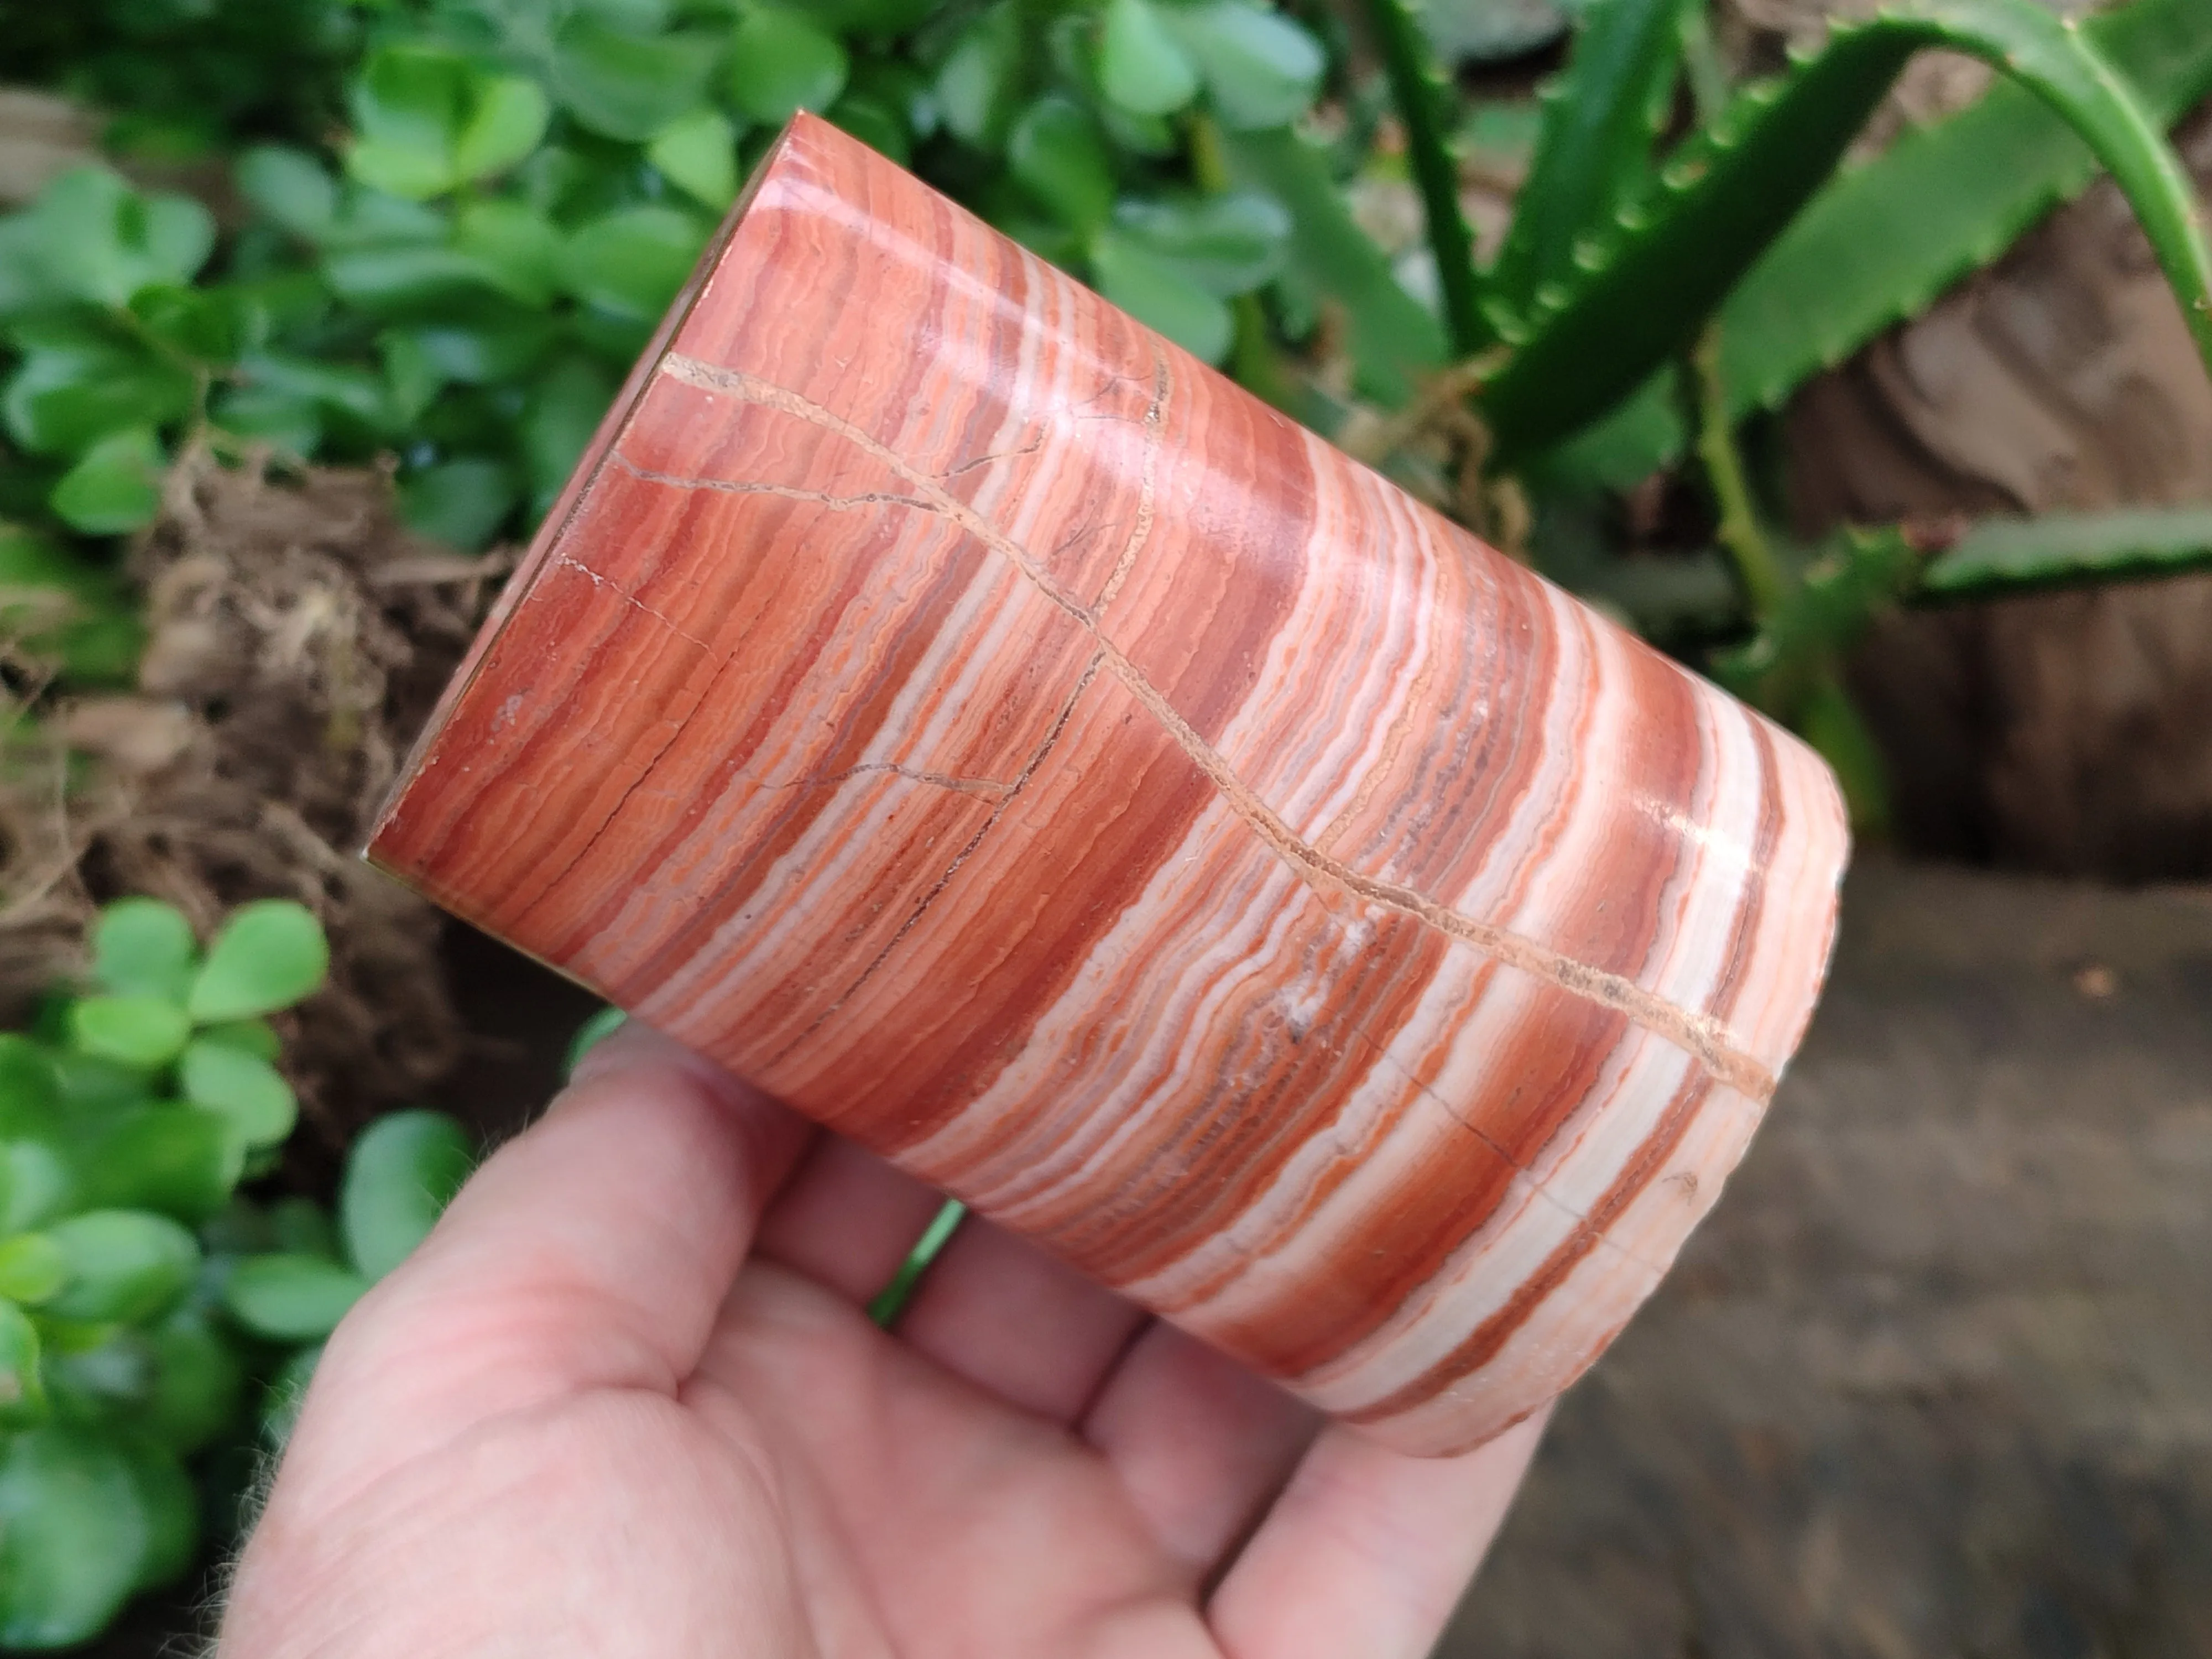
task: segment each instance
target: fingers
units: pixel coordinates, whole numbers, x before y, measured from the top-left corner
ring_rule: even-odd
[[[1324,1431],[1213,1597],[1208,1614],[1216,1635],[1231,1659],[1333,1659],[1353,1652],[1367,1659],[1418,1659],[1430,1651],[1500,1524],[1543,1430],[1541,1416],[1520,1424],[1474,1452],[1451,1459],[1423,1460],[1397,1455],[1337,1426]]]
[[[889,1283],[945,1200],[934,1189],[850,1142],[826,1133],[817,1139],[799,1168],[768,1210],[757,1242],[757,1251],[856,1304],[865,1304]]]
[[[1200,1577],[1234,1549],[1281,1489],[1320,1426],[1319,1414],[1222,1354],[1171,1327],[1156,1322],[1143,1333],[1114,1373],[1081,1425],[1081,1436],[1103,1455],[1163,1547]]]
[[[1035,1248],[979,1218],[969,1217],[932,1265],[896,1328],[898,1337],[939,1366],[1016,1407],[1064,1425],[1079,1415],[1146,1316],[1140,1311]],[[888,1284],[945,1200],[935,1190],[860,1148],[825,1135],[771,1206],[757,1241],[759,1253],[863,1305]]]
[[[592,1388],[639,1388],[672,1394],[695,1366],[750,1243],[761,1208],[802,1152],[812,1133],[786,1110],[663,1038],[633,1025],[594,1048],[543,1119],[492,1157],[461,1191],[425,1244],[366,1297],[333,1336],[295,1437],[300,1458],[374,1458],[387,1466],[439,1446],[487,1419]],[[317,1425],[375,1421],[377,1435],[351,1437],[355,1448],[324,1447]]]
[[[944,1368],[1017,1407],[1060,1424],[1071,1423],[1085,1409],[1148,1316],[1068,1267],[989,1222],[970,1216],[933,1263],[896,1328],[902,1340]]]

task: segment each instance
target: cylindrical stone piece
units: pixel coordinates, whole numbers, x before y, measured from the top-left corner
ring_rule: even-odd
[[[1809,1015],[1828,954],[1847,834],[1830,775],[1799,742],[1471,537],[830,125],[803,116],[772,152],[596,439],[435,718],[374,836],[373,858],[434,898],[1352,1424],[1417,1453],[1463,1449],[1541,1406],[1590,1363],[1654,1285],[1738,1158]]]

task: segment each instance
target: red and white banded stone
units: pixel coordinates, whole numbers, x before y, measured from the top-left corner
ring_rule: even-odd
[[[1650,1291],[1739,1157],[1809,1015],[1827,958],[1847,836],[1832,780],[1801,744],[1422,507],[824,123],[802,117],[768,161],[627,388],[448,696],[375,834],[371,856],[434,898],[1389,1443],[1431,1454],[1468,1447],[1539,1407],[1585,1368]]]

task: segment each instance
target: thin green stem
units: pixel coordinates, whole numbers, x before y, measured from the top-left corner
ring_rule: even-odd
[[[1408,161],[1424,204],[1427,235],[1435,260],[1446,323],[1455,357],[1470,358],[1491,343],[1494,334],[1481,306],[1481,283],[1475,266],[1474,240],[1459,200],[1459,171],[1448,136],[1449,84],[1406,0],[1366,0],[1366,7],[1407,135]]]
[[[1758,517],[1727,408],[1726,387],[1721,370],[1720,331],[1716,325],[1705,330],[1690,357],[1695,404],[1696,447],[1719,512],[1717,538],[1730,562],[1754,621],[1762,623],[1771,616],[1785,595],[1787,585]]]
[[[967,1214],[965,1205],[949,1199],[937,1213],[889,1285],[869,1303],[868,1317],[882,1329],[892,1327],[913,1297],[925,1273],[951,1239]]]

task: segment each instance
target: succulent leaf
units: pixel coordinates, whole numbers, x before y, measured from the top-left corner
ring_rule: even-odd
[[[1748,88],[1709,128],[1676,150],[1644,194],[1620,214],[1607,254],[1581,265],[1555,293],[1540,292],[1524,323],[1528,339],[1487,389],[1483,403],[1504,459],[1525,456],[1566,438],[1603,415],[1676,355],[1826,177],[1903,66],[1917,50],[1936,46],[1981,56],[2029,88],[2087,139],[2129,196],[2208,356],[2212,358],[2212,268],[2185,176],[2151,116],[2081,30],[2025,0],[1906,0],[1863,23],[1835,25],[1826,48],[1803,57],[1782,82]]]
[[[1686,0],[1601,0],[1585,13],[1564,74],[1545,90],[1538,143],[1511,226],[1491,276],[1489,298],[1494,308],[1509,315],[1524,312],[1545,284],[1566,277],[1576,268],[1577,248],[1606,230],[1644,182],[1656,139],[1669,112],[1681,57],[1682,22],[1691,6]]]

